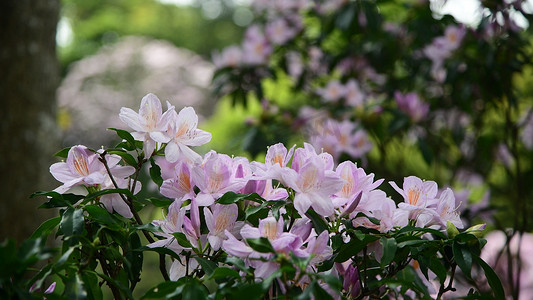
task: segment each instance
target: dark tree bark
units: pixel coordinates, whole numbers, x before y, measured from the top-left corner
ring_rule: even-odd
[[[56,126],[56,91],[59,81],[59,72],[56,52],[55,37],[60,5],[58,0],[1,0],[0,5],[0,95],[2,107],[0,111],[0,242],[10,237],[20,241],[28,237],[45,218],[49,217],[51,212],[36,208],[44,199],[28,199],[32,192],[53,188],[53,179],[48,172],[48,166],[54,161],[52,156],[59,146],[59,138]]]

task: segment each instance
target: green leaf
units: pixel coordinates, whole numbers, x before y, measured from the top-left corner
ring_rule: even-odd
[[[104,189],[106,190],[101,190],[90,194],[85,197],[86,201],[94,199],[107,194],[113,194],[115,193],[124,195],[130,198],[135,199],[136,197],[132,194],[130,190],[126,189]]]
[[[216,203],[223,204],[232,204],[242,200],[248,200],[256,202],[262,204],[265,200],[260,197],[257,193],[245,194],[239,194],[231,191],[226,193],[216,201]]]
[[[454,257],[455,261],[460,268],[463,272],[469,278],[471,278],[472,258],[472,254],[470,251],[469,247],[464,244],[456,242],[455,241],[452,245],[452,250]]]
[[[30,239],[34,239],[40,237],[46,238],[59,224],[61,220],[61,217],[55,217],[46,221],[40,225],[30,237]]]
[[[66,159],[68,156],[68,152],[70,151],[71,147],[66,147],[59,151],[54,154],[53,156],[64,158]]]
[[[173,251],[167,248],[163,247],[150,247],[144,246],[134,250],[135,251],[151,251],[156,252],[160,254],[168,255],[176,259],[181,259],[179,255]]]
[[[193,248],[192,244],[191,244],[187,238],[184,233],[178,232],[172,234],[176,239],[179,245],[185,248]]]
[[[415,234],[430,233],[438,237],[443,239],[447,239],[447,237],[445,234],[438,230],[429,228],[423,228],[411,226],[406,226],[401,229],[395,232],[395,233],[399,235],[402,234]]]
[[[84,223],[83,210],[81,209],[76,209],[72,207],[68,207],[64,212],[60,223],[60,227],[61,231],[65,237],[75,236],[76,235],[80,235],[83,231],[84,227]]]
[[[154,206],[162,208],[166,208],[170,206],[173,202],[173,200],[168,199],[164,199],[152,197],[150,198],[145,199],[149,201],[154,205]]]
[[[48,208],[65,207],[73,205],[84,197],[83,195],[67,194],[60,194],[56,192],[52,191],[48,192],[44,192],[40,191],[42,192],[37,192],[31,195],[30,198],[41,196],[45,196],[50,198],[49,201],[39,206],[39,208]]]
[[[78,247],[71,247],[66,251],[65,251],[58,261],[56,263],[53,268],[54,268],[54,272],[58,272],[63,269],[66,262],[67,262],[71,255]]]
[[[251,239],[246,239],[247,242],[250,247],[254,250],[261,253],[275,253],[275,251],[273,247],[267,238],[263,237],[259,237],[261,238]]]
[[[193,258],[201,265],[203,271],[209,276],[218,268],[217,264],[209,260],[202,258],[198,257]]]
[[[356,15],[355,6],[353,5],[347,5],[347,7],[346,7],[341,10],[339,10],[339,13],[335,21],[336,26],[342,30],[347,30],[351,25],[353,20]]]
[[[447,277],[447,273],[446,269],[443,264],[438,258],[434,257],[432,257],[430,261],[429,269],[435,273],[439,279],[439,281],[442,285],[444,283]]]
[[[395,256],[397,248],[397,244],[395,239],[393,238],[388,238],[382,237],[380,241],[382,245],[383,249],[383,256],[382,256],[380,264],[382,268],[383,268],[390,264],[393,260]]]
[[[107,129],[112,130],[116,132],[119,137],[125,140],[131,145],[134,147],[135,147],[135,140],[131,134],[127,131],[119,129],[113,128],[109,128]]]
[[[163,232],[159,226],[156,226],[151,223],[145,223],[147,224],[139,225],[134,225],[133,228],[135,228],[137,230],[143,230],[151,232]]]
[[[250,283],[248,284],[240,285],[238,289],[233,295],[234,297],[231,299],[248,300],[257,300],[262,299],[265,292],[261,283]]]
[[[323,232],[328,230],[328,226],[324,219],[320,216],[314,211],[314,210],[310,209],[306,212],[306,216],[313,222],[314,228],[317,234],[319,234]]]
[[[498,276],[490,266],[478,256],[473,256],[473,258],[477,264],[479,264],[483,269],[488,282],[491,288],[494,293],[495,299],[505,299],[504,289]]]
[[[90,299],[99,300],[103,299],[103,295],[102,290],[99,284],[97,275],[93,272],[89,271],[86,271],[82,273],[81,278],[84,284],[87,288],[87,298]]]
[[[209,279],[222,279],[228,277],[239,278],[241,277],[238,271],[235,270],[227,267],[219,267],[215,269],[210,276]]]
[[[167,295],[174,294],[177,292],[181,292],[183,289],[183,280],[178,280],[180,281],[166,281],[161,283],[147,291],[142,297],[141,299],[151,299],[156,298],[160,299],[162,298],[166,298]]]
[[[65,294],[66,298],[78,300],[87,299],[87,293],[86,288],[83,281],[82,280],[79,273],[75,273],[75,275],[71,276],[69,281],[66,282],[65,287]]]
[[[125,254],[125,265],[128,276],[131,284],[135,284],[136,282],[140,280],[140,276],[142,269],[144,256],[142,251],[134,251],[142,247],[141,241],[138,233],[134,232],[129,237],[129,246]]]
[[[368,244],[373,242],[379,239],[379,237],[374,235],[364,235],[362,239],[353,238],[351,241],[346,244],[343,244],[340,248],[337,257],[335,258],[335,262],[344,262],[356,255],[364,249]]]
[[[154,159],[152,158],[150,158],[150,162],[151,166],[149,172],[152,179],[158,186],[160,188],[163,182],[163,179],[161,175],[161,171],[160,167],[156,164]]]
[[[248,206],[245,212],[245,219],[248,220],[250,216],[252,216],[258,213],[262,212],[262,214],[260,215],[264,216],[265,210],[267,211],[267,214],[265,215],[268,215],[268,211],[270,211],[270,209],[266,209],[264,208],[267,206],[268,202],[263,202],[261,205],[257,206]]]
[[[197,278],[188,278],[188,279],[185,285],[184,285],[182,297],[183,300],[190,300],[207,299],[208,293],[208,292],[205,286],[199,282]]]
[[[107,227],[112,230],[118,231],[124,228],[124,224],[115,218],[105,209],[99,206],[95,205],[87,205],[85,208],[90,218],[95,221],[106,226]]]
[[[251,273],[248,267],[247,267],[242,259],[235,257],[228,256],[225,261],[227,264],[232,265],[238,268],[242,271],[250,275]]]
[[[114,150],[108,150],[108,152],[106,153],[113,154],[120,156],[126,163],[127,164],[131,166],[136,167],[138,166],[138,163],[136,159],[130,154],[124,151]]]

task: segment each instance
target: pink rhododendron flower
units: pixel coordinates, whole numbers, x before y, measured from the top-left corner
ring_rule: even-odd
[[[265,64],[272,51],[272,48],[259,27],[254,25],[248,28],[245,34],[245,39],[242,46],[243,52],[243,63],[251,65],[258,65]]]
[[[309,255],[314,255],[309,264],[315,265],[324,261],[328,259],[332,256],[333,252],[332,248],[328,245],[329,239],[329,232],[326,230],[319,235],[315,237],[311,237],[307,243],[307,246],[305,250]]]
[[[181,209],[181,201],[174,201],[169,207],[167,216],[162,220],[156,220],[151,223],[156,226],[160,226],[163,232],[159,232],[156,234],[164,238],[153,243],[148,244],[147,247],[155,248],[156,247],[161,247],[168,248],[176,253],[180,253],[184,248],[179,245],[172,233],[183,232],[183,226],[184,218],[186,211],[185,209]]]
[[[321,125],[314,128],[316,132],[311,135],[311,142],[317,149],[322,149],[326,152],[331,154],[335,160],[338,160],[342,153],[345,153],[354,158],[361,158],[372,149],[373,146],[366,133],[363,129],[357,128],[357,124],[350,121],[346,120],[340,122],[333,119],[328,119]]]
[[[243,56],[242,50],[237,46],[229,46],[221,51],[220,53],[213,53],[212,58],[214,64],[216,68],[220,69],[226,67],[238,67],[241,63]]]
[[[191,146],[199,146],[208,143],[211,139],[211,134],[203,130],[197,129],[198,122],[198,118],[193,107],[185,107],[178,114],[173,110],[171,114],[171,120],[168,131],[165,133],[164,137],[160,137],[156,140],[160,142],[168,142],[165,148],[165,157],[170,162],[175,162],[179,159],[183,159],[195,162],[201,160],[201,156],[188,147]]]
[[[253,162],[250,165],[257,179],[275,179],[283,182],[282,174],[288,169],[287,164],[292,158],[295,146],[291,147],[289,150],[281,143],[269,146],[265,158],[265,163]]]
[[[344,86],[337,80],[333,80],[329,81],[325,88],[321,88],[317,90],[317,93],[327,102],[336,102],[341,98],[345,96],[346,92],[346,90]]]
[[[354,79],[350,79],[345,85],[345,94],[344,96],[346,100],[346,104],[351,106],[354,107],[362,107],[364,103],[365,96],[358,84]]]
[[[340,178],[332,171],[326,169],[326,164],[319,156],[311,156],[300,166],[298,171],[290,170],[283,174],[285,181],[296,193],[294,200],[294,205],[300,215],[304,215],[311,206],[319,215],[326,216],[331,216],[334,212],[334,206],[330,196],[338,192],[344,184],[344,180]]]
[[[196,196],[196,200],[200,206],[208,206],[214,203],[214,201],[220,197],[225,193],[229,191],[237,192],[245,186],[247,182],[247,180],[243,178],[236,178],[232,158],[224,154],[219,154],[211,150],[205,157],[203,162],[200,167],[197,167],[192,170],[192,177],[195,184],[200,190],[200,193]]]
[[[71,148],[68,153],[66,162],[62,162],[54,163],[50,168],[50,172],[55,179],[64,184],[54,190],[59,193],[63,193],[75,186],[79,185],[83,185],[88,187],[93,186],[97,186],[104,183],[107,173],[104,164],[99,159],[99,155],[93,152],[84,146],[78,145]],[[123,177],[131,175],[135,171],[133,167],[128,167],[116,166],[121,159],[119,155],[106,155],[106,160],[109,167],[112,172],[119,172],[119,177]]]
[[[288,66],[287,65],[289,75],[297,80],[302,74],[304,70],[304,66],[303,64],[301,55],[297,52],[292,51],[287,53],[286,58],[287,58]]]
[[[176,281],[181,278],[188,275],[194,270],[199,266],[198,262],[194,259],[189,259],[187,264],[186,262],[185,264],[185,256],[182,263],[178,259],[174,260],[170,268],[169,272],[169,276],[170,280],[175,281]],[[189,274],[187,274],[187,269],[189,273]]]
[[[379,224],[375,224],[365,217],[360,217],[353,219],[352,224],[356,227],[361,226],[369,228],[373,228],[381,232],[387,232],[398,226],[406,226],[408,222],[408,213],[402,214],[402,211],[398,210],[394,201],[388,197],[382,190],[371,190],[360,202],[356,209],[349,216],[353,218],[356,217],[358,213],[362,212],[369,217],[375,218],[379,220]]]
[[[359,193],[367,194],[379,186],[385,179],[380,179],[374,182],[374,175],[373,173],[367,175],[363,168],[358,168],[356,164],[350,161],[345,161],[338,165],[335,171],[340,178],[344,179],[344,183],[341,189],[332,197],[336,208],[350,203]]]
[[[169,139],[164,138],[163,134],[168,128],[170,120],[170,114],[174,111],[174,107],[167,103],[169,107],[167,111],[163,114],[160,100],[153,94],[150,93],[142,98],[139,113],[137,113],[131,109],[123,107],[120,112],[119,117],[122,121],[136,131],[131,133],[136,140],[143,141],[143,149],[145,153],[145,157],[150,157],[156,148],[156,141],[163,142],[167,142]]]
[[[288,40],[292,39],[297,34],[297,30],[289,25],[287,21],[283,18],[279,18],[267,24],[265,31],[267,37],[273,44],[277,45],[281,45],[285,44]]]
[[[455,197],[453,191],[447,187],[441,194],[436,204],[433,218],[427,226],[435,223],[441,226],[444,230],[448,221],[452,223],[456,227],[460,229],[464,227],[457,210]]]
[[[205,221],[209,232],[207,237],[212,248],[216,251],[222,246],[222,242],[226,239],[225,231],[227,230],[231,232],[233,230],[238,214],[238,208],[236,204],[224,205],[219,204],[215,204],[210,208],[204,208]]]
[[[420,214],[433,214],[429,211],[428,207],[435,205],[437,201],[436,199],[438,187],[435,181],[423,181],[419,178],[415,176],[410,176],[405,178],[404,177],[403,189],[400,189],[393,181],[389,182],[396,191],[404,197],[404,203],[398,203],[399,210],[400,209],[410,213],[408,217],[411,220],[417,220]]]
[[[413,122],[416,122],[420,121],[426,117],[429,111],[429,103],[425,103],[419,98],[418,94],[414,93],[403,94],[397,91],[394,96],[399,109],[403,112],[410,117]]]
[[[191,167],[186,161],[178,161],[174,168],[174,177],[164,180],[160,188],[161,194],[167,197],[176,199],[181,200],[191,199],[195,197],[194,187],[195,185],[191,178]]]

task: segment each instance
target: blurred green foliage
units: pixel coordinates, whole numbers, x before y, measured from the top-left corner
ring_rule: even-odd
[[[172,4],[167,4],[152,0],[62,0],[62,20],[69,25],[72,35],[70,42],[66,45],[59,47],[59,54],[64,74],[69,64],[86,56],[95,53],[100,47],[117,41],[120,37],[128,35],[139,35],[168,40],[178,47],[187,48],[205,57],[209,57],[213,49],[218,49],[241,40],[243,28],[236,25],[232,19],[235,8],[232,4],[221,1],[220,13],[217,18],[211,19],[204,17],[200,4],[179,6]]]

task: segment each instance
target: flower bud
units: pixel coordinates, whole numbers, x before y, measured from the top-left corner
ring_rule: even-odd
[[[449,221],[447,221],[447,225],[446,228],[447,234],[449,238],[454,238],[457,234],[458,236],[459,232],[457,228],[454,224]]]
[[[486,227],[486,224],[479,224],[471,227],[464,231],[471,234],[479,238],[483,236],[483,233]]]

